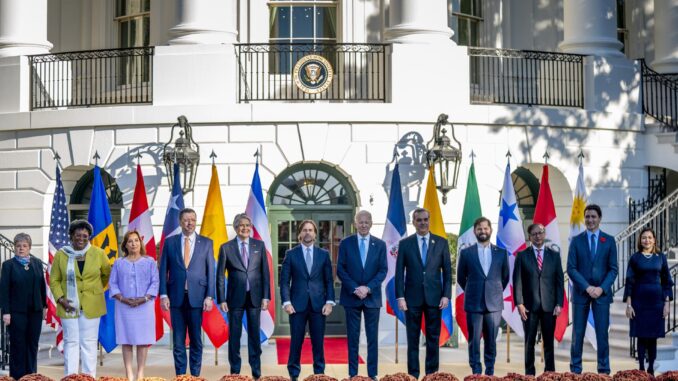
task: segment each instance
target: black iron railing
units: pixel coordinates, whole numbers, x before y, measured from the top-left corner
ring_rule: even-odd
[[[533,51],[487,48],[469,47],[468,51],[470,62],[470,97],[472,103],[491,104],[515,104],[572,107],[584,107],[583,82],[583,55]]]
[[[672,131],[678,131],[678,74],[660,74],[653,70],[646,64],[645,60],[641,60],[642,74],[642,90],[643,112],[651,116],[662,124],[665,129]]]
[[[29,57],[31,72],[31,109],[63,107],[75,107],[103,105],[152,103],[153,61],[154,47],[140,47],[136,48],[113,49],[34,55]]]
[[[373,102],[387,102],[388,92],[387,70],[389,70],[389,44],[318,43],[314,44],[296,43],[279,43],[277,44],[235,44],[239,62],[239,86],[238,93],[240,102],[259,101],[307,101],[320,100]],[[319,55],[328,61],[333,71],[333,78],[326,90],[315,93],[304,92],[295,82],[294,67],[301,59],[310,55]]]

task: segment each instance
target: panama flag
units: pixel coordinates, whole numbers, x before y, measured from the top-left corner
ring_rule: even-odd
[[[117,235],[112,220],[107,197],[99,167],[95,166],[93,170],[94,177],[88,216],[88,221],[93,226],[93,231],[91,241],[92,245],[103,249],[108,258],[112,266],[118,255]],[[114,301],[110,296],[110,291],[107,286],[105,293],[105,297],[107,313],[101,317],[99,327],[99,333],[98,338],[100,343],[107,353],[111,352],[116,346],[114,317],[115,313]]]
[[[144,243],[147,255],[157,260],[156,249],[151,219],[151,215],[147,199],[145,186],[141,166],[137,164],[137,177],[130,214],[128,226],[128,231],[138,231]],[[155,321],[156,341],[161,339],[164,334],[164,330],[162,318],[162,314],[159,302],[159,298],[155,298]]]
[[[404,312],[399,310],[397,300],[395,294],[395,273],[396,261],[398,253],[398,245],[400,240],[406,237],[407,233],[406,226],[406,218],[404,208],[399,170],[399,165],[396,164],[393,171],[391,182],[387,215],[382,237],[383,240],[386,244],[388,251],[387,261],[388,267],[387,275],[385,279],[385,292],[387,301],[386,310],[388,314],[396,316],[398,320],[405,324],[405,317]]]
[[[185,206],[180,181],[180,172],[178,163],[174,163],[173,171],[174,177],[172,190],[166,212],[161,238],[160,243],[157,251],[162,255],[165,240],[170,237],[181,233],[181,228],[179,224],[179,213]],[[171,328],[171,321],[169,311],[162,311],[163,318]]]
[[[478,243],[473,230],[473,224],[476,219],[482,216],[481,206],[480,201],[475,172],[474,163],[472,163],[469,172],[467,183],[465,199],[458,240],[457,258],[459,258],[459,252],[465,248]],[[468,341],[468,331],[466,315],[464,309],[464,290],[458,283],[456,286],[455,309],[455,315],[457,324]]]
[[[221,245],[227,242],[228,238],[219,181],[216,165],[213,164],[211,176],[201,227],[200,234],[209,238],[213,241],[213,259],[216,263]],[[219,348],[228,340],[229,334],[226,314],[215,306],[209,311],[204,311],[203,316],[202,327],[215,348]],[[217,301],[216,290],[211,290],[213,300]]]
[[[541,224],[545,227],[545,245],[554,251],[561,252],[561,244],[555,207],[549,182],[548,171],[548,166],[546,163],[543,168],[539,193],[535,210],[533,222]],[[556,328],[554,336],[559,341],[561,341],[568,323],[569,305],[566,292],[564,292],[564,300],[561,312],[556,321]]]
[[[68,232],[69,222],[64,189],[59,168],[57,164],[56,173],[56,187],[53,200],[49,233],[49,247],[48,251],[49,259],[48,269],[45,272],[45,277],[47,297],[47,311],[45,317],[46,323],[56,330],[56,345],[59,351],[63,352],[63,332],[60,319],[56,313],[56,303],[49,286],[49,279],[51,268],[56,252],[69,242]]]
[[[498,230],[496,238],[496,242],[497,246],[505,249],[508,253],[509,271],[513,274],[514,265],[517,254],[527,247],[523,231],[522,222],[517,206],[517,203],[511,175],[510,165],[508,162],[506,167],[503,187],[501,197],[501,204],[498,222]],[[509,278],[509,285],[504,291],[504,308],[502,312],[502,316],[507,323],[520,337],[524,337],[524,332],[521,318],[514,302],[512,275]]]
[[[429,224],[431,233],[443,237],[447,242],[447,235],[445,231],[437,191],[434,175],[434,168],[430,167],[423,207],[430,212]],[[439,342],[439,347],[447,342],[452,335],[453,329],[452,302],[450,301],[445,309],[441,311],[441,328]]]
[[[578,176],[572,208],[570,220],[570,229],[569,240],[585,231],[584,218],[584,212],[587,202],[587,198],[584,181],[583,165],[580,161]],[[590,310],[587,320],[587,324],[585,332],[585,336],[592,345],[597,351],[597,342],[595,332],[594,319],[592,310]]]
[[[275,310],[276,306],[275,295],[274,267],[272,256],[272,247],[270,238],[269,225],[265,205],[261,183],[258,171],[259,166],[257,162],[255,168],[250,191],[245,211],[252,221],[252,234],[253,238],[263,241],[266,249],[266,258],[268,262],[270,285],[270,302],[267,310],[262,310],[260,317],[260,338],[261,342],[268,340],[274,332]]]

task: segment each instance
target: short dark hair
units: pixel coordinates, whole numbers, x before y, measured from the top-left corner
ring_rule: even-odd
[[[125,258],[129,253],[126,247],[127,244],[130,239],[131,235],[136,235],[140,242],[140,252],[141,256],[146,256],[147,254],[143,239],[140,234],[137,230],[128,230],[123,237],[121,249],[124,254]]]
[[[586,211],[592,210],[596,212],[597,213],[599,218],[602,218],[602,211],[600,207],[596,204],[590,204],[586,206],[584,210],[584,213],[586,213]]]
[[[77,220],[73,220],[69,226],[68,233],[70,238],[71,237],[72,238],[76,230],[80,230],[83,229],[87,230],[90,237],[92,236],[93,232],[93,228],[91,224],[86,220],[82,219],[75,219]]]
[[[652,252],[654,253],[658,253],[661,251],[656,241],[656,235],[654,231],[650,226],[647,226],[641,230],[638,236],[637,241],[637,250],[642,253],[643,249],[641,242],[641,238],[643,234],[647,232],[651,232],[654,239],[655,239],[655,243]]]
[[[412,213],[412,220],[414,221],[417,214],[421,213],[426,212],[430,219],[430,211],[422,207],[418,207],[414,209]]]
[[[527,231],[528,234],[531,234],[533,229],[537,227],[543,227],[544,225],[540,223],[533,223],[528,226]]]
[[[179,220],[181,220],[184,214],[191,213],[197,216],[197,214],[194,209],[190,208],[183,208],[179,213]]]
[[[297,228],[298,234],[297,238],[300,243],[301,241],[301,232],[303,228],[304,228],[306,224],[310,224],[313,226],[315,234],[317,235],[318,233],[318,229],[316,224],[313,220],[309,219],[305,219],[307,220],[304,220],[299,223]]]
[[[492,227],[491,222],[489,219],[483,216],[481,216],[474,221],[473,227],[474,229],[478,227],[477,226],[484,222],[485,222],[489,225],[490,229]]]

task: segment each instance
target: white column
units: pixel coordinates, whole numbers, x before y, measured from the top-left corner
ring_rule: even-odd
[[[404,43],[424,43],[447,42],[454,43],[451,39],[453,32],[448,26],[447,13],[447,0],[391,0],[389,12],[390,25],[385,32],[385,38],[386,42]]]
[[[0,57],[26,55],[48,53],[52,45],[47,39],[47,0],[0,0]]]
[[[237,0],[178,0],[177,24],[169,31],[174,38],[169,41],[169,44],[212,44],[237,43],[237,29],[236,25],[237,15]]]
[[[661,73],[678,73],[678,0],[654,0],[654,7],[655,29],[654,33],[655,51],[655,59],[652,64],[653,69]]]
[[[617,40],[617,13],[615,0],[564,0],[564,40],[558,46],[563,52],[570,53],[614,57],[620,57],[624,55],[621,51],[622,43]]]

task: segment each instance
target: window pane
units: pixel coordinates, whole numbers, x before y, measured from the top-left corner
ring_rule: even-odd
[[[270,38],[290,38],[290,7],[272,7],[270,17]]]
[[[313,38],[313,7],[292,7],[292,38],[302,38],[304,37],[309,38]]]
[[[460,3],[460,12],[465,14],[472,15],[473,15],[473,4],[474,0],[461,0]]]
[[[120,48],[125,48],[129,47],[129,32],[130,24],[129,20],[124,22],[120,22],[119,25],[119,40]]]
[[[122,16],[126,14],[126,0],[117,0],[116,3],[116,17],[118,17]]]
[[[316,38],[336,38],[336,7],[317,7],[315,12],[316,18]]]
[[[475,21],[469,21],[470,27],[470,37],[469,46],[479,46],[479,22]]]
[[[459,45],[468,46],[470,38],[469,33],[469,23],[467,19],[459,18],[458,19],[458,43]]]

